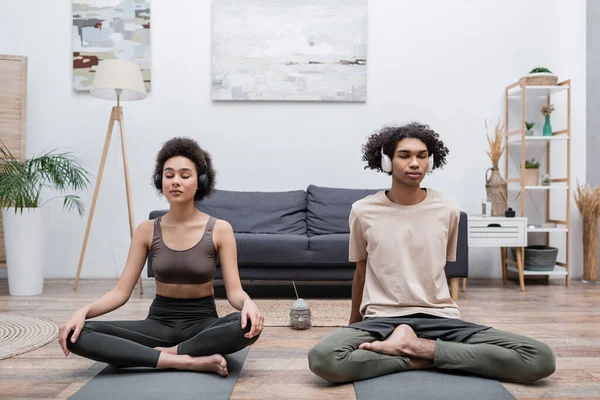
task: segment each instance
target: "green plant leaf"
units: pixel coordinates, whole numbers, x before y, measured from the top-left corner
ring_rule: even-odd
[[[79,196],[69,195],[65,196],[64,195],[63,209],[67,209],[65,210],[70,211],[75,208],[76,208],[79,214],[79,215],[83,217],[85,213],[85,207],[83,202],[81,201]]]
[[[69,190],[79,191],[85,189],[90,182],[87,172],[74,156],[69,153],[59,153],[54,150],[46,152],[37,157],[23,160],[16,159],[3,142],[0,151],[0,204],[4,207],[14,207],[15,210],[32,207],[39,207],[43,189],[53,190],[63,193]],[[65,198],[64,208],[68,210],[77,209],[82,216],[85,208],[78,196],[68,195]]]
[[[549,69],[542,67],[535,67],[537,68],[533,68],[529,73],[552,73]]]

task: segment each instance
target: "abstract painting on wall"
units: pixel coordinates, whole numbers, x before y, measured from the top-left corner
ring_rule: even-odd
[[[147,91],[150,90],[151,77],[150,14],[150,0],[72,0],[72,14],[73,88],[78,91],[88,91],[93,81],[94,73],[100,61],[104,59],[123,59],[137,62],[140,66]]]
[[[213,0],[212,21],[212,100],[271,101],[328,101],[365,102],[367,95],[367,0]]]

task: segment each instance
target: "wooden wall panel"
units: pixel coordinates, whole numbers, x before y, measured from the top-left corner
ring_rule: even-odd
[[[23,56],[0,55],[0,139],[15,157],[24,159],[26,155],[25,149],[26,137],[26,103],[27,81],[27,57]],[[0,268],[6,268],[6,255],[4,243],[4,235],[2,225],[2,219],[0,213]]]

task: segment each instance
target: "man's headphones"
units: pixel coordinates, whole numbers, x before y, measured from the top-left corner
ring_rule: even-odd
[[[381,166],[383,171],[388,173],[392,171],[392,161],[389,156],[386,155],[383,150],[383,146],[382,144],[381,151]],[[432,171],[433,170],[434,160],[433,156],[432,154],[429,158],[428,168],[427,171],[428,173]]]
[[[203,165],[205,171],[198,175],[198,190],[205,191],[209,186],[209,179],[207,173],[208,167],[205,159]],[[155,173],[154,178],[154,182],[157,189],[162,191],[162,171]]]

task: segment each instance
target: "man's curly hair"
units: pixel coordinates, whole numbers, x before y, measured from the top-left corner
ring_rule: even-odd
[[[170,158],[180,156],[190,159],[194,164],[198,175],[204,173],[208,176],[209,184],[205,190],[200,189],[195,192],[194,201],[199,201],[208,196],[214,192],[215,180],[216,173],[213,167],[211,155],[207,151],[203,150],[195,140],[181,137],[177,137],[171,139],[166,142],[157,154],[153,177],[159,174],[162,176],[165,162]],[[157,190],[162,193],[161,189]]]
[[[434,131],[427,125],[416,123],[411,123],[400,127],[394,126],[387,126],[370,136],[367,141],[362,147],[363,156],[361,161],[366,161],[367,165],[363,169],[371,169],[383,172],[381,164],[381,152],[383,146],[383,152],[392,159],[398,142],[406,138],[413,138],[421,140],[426,145],[429,155],[433,155],[434,161],[433,169],[437,169],[445,165],[449,150],[439,138],[439,134]],[[387,174],[391,175],[391,171]]]

